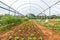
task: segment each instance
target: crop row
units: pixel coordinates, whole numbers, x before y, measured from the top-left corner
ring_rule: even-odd
[[[17,40],[43,40],[42,35],[41,37],[41,32],[38,27],[36,27],[33,23],[29,21],[30,22],[26,22],[28,23],[24,25],[20,27],[20,28],[14,35],[14,39]],[[11,40],[13,39],[12,35],[10,35],[8,39]]]
[[[40,21],[41,22],[37,21],[37,22],[41,23],[39,24],[48,28],[56,31],[60,34],[60,25],[59,27],[60,24],[58,23],[54,23],[56,24],[52,25],[48,23]]]
[[[20,24],[26,21],[28,21],[28,19],[23,18],[15,16],[14,16],[7,14],[0,17],[0,32],[4,32],[10,30],[15,27],[15,26]]]

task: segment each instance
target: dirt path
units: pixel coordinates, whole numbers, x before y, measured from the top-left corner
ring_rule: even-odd
[[[36,26],[40,28],[43,33],[43,34],[47,36],[45,40],[60,40],[60,35],[54,31],[47,28],[43,26],[42,26],[38,23],[34,21],[33,22]],[[48,37],[48,38],[47,39],[47,37]]]

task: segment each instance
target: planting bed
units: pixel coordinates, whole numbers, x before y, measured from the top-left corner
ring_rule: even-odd
[[[25,23],[24,23],[15,28],[16,29],[11,30],[8,32],[4,34],[4,33],[0,35],[0,39],[3,40],[43,40],[42,33],[40,29],[35,25],[31,22],[30,21]],[[1,37],[1,35],[2,35],[2,36]]]
[[[40,24],[34,21],[27,21],[29,22],[25,22],[19,25],[13,29],[5,33],[0,33],[0,40],[56,40],[54,39],[59,40],[60,40],[60,35],[55,32],[54,31],[49,29],[45,27],[40,25]]]
[[[6,14],[4,15],[0,15],[1,16],[0,19],[0,34],[1,32],[5,33],[5,32],[10,30],[14,28],[16,28],[14,27],[26,21],[28,21],[28,19],[15,16],[9,15],[10,14]]]
[[[47,22],[43,21],[36,21],[40,23],[40,25],[45,26],[46,28],[56,31],[59,35],[60,33],[60,20],[58,19],[54,20],[56,19],[51,19]]]
[[[48,24],[52,25],[52,28],[57,32],[60,34],[60,21],[56,21],[52,20],[54,21],[49,21]]]
[[[60,20],[49,20],[48,23],[52,25],[55,25],[60,26]]]

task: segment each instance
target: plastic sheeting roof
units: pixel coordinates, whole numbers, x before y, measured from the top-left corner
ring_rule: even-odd
[[[25,15],[29,13],[33,13],[33,14],[37,15],[43,11],[44,10],[48,8],[52,5],[59,1],[60,1],[60,0],[0,0],[1,1],[13,8],[21,13]],[[60,3],[57,4],[52,7],[51,7],[50,11],[51,15],[55,15],[53,14],[58,15],[60,14]],[[49,15],[49,9],[44,12],[46,15]]]

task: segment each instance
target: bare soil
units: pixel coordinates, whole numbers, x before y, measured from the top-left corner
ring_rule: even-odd
[[[34,21],[30,21],[32,22],[26,22],[19,25],[13,29],[5,33],[0,33],[0,40],[10,40],[7,38],[11,35],[13,37],[12,40],[15,40],[14,37],[15,32],[18,36],[19,38],[19,40],[23,40],[20,38],[24,37],[26,39],[24,40],[28,40],[28,37],[32,37],[31,34],[36,34],[33,36],[36,36],[37,40],[38,40],[39,37],[42,37],[43,39],[44,40],[60,40],[60,35],[56,32],[53,30],[52,30],[40,25],[40,24]],[[21,33],[20,30],[23,30]],[[28,28],[29,27],[31,28]],[[39,32],[39,33],[38,34],[38,32]]]
[[[39,27],[43,33],[43,34],[47,36],[44,40],[60,40],[60,35],[56,32],[53,30],[51,30],[43,26],[42,26],[38,23],[34,21],[35,25],[37,25],[37,27]],[[43,37],[44,37],[44,36],[43,35]]]

